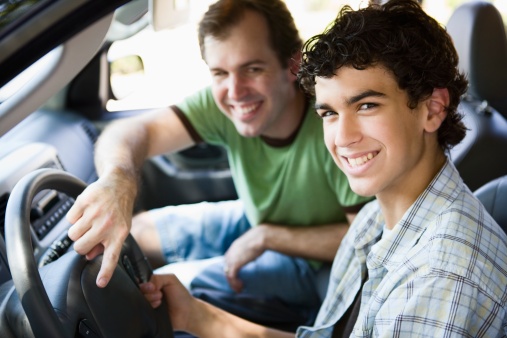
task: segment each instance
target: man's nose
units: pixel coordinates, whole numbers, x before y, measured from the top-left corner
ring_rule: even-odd
[[[228,80],[228,97],[235,100],[240,99],[245,95],[246,91],[245,81],[241,76],[237,75],[231,75]]]

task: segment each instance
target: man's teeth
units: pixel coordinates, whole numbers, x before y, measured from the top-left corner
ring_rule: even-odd
[[[257,103],[256,105],[252,105],[248,106],[237,107],[236,111],[243,115],[247,114],[251,112],[257,108]]]
[[[372,153],[367,153],[369,154],[360,157],[354,158],[347,158],[348,162],[352,167],[356,167],[362,165],[370,160],[374,157],[374,154]]]

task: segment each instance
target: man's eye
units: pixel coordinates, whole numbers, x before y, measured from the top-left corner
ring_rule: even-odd
[[[215,77],[222,77],[226,75],[226,73],[221,71],[216,71],[218,72],[212,72],[212,76]]]
[[[258,73],[262,71],[262,69],[258,67],[250,67],[247,69],[248,73]]]

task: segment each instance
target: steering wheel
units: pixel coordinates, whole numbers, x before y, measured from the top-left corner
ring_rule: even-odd
[[[86,188],[86,184],[70,174],[56,169],[39,169],[25,176],[16,184],[9,197],[5,219],[5,231],[8,261],[16,292],[12,292],[8,307],[10,326],[16,336],[52,337],[61,338],[78,336],[89,337],[174,337],[166,305],[153,309],[139,290],[137,283],[147,281],[152,273],[150,266],[134,239],[129,235],[123,247],[118,264],[107,287],[103,288],[96,287],[95,280],[102,262],[102,255],[90,261],[71,250],[57,260],[38,269],[35,259],[32,245],[30,221],[30,212],[32,200],[37,193],[46,189],[54,189],[75,198]]]

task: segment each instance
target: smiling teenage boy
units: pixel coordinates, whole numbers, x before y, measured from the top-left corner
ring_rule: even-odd
[[[335,162],[346,174],[353,190],[361,195],[376,196],[376,200],[365,206],[359,213],[339,248],[333,264],[328,292],[313,327],[299,327],[297,337],[449,337],[454,336],[487,337],[506,336],[507,236],[465,185],[453,164],[447,157],[447,150],[461,141],[466,130],[456,109],[468,83],[458,69],[458,58],[451,39],[444,29],[412,0],[392,0],[381,6],[374,5],[355,11],[346,7],[327,31],[306,43],[299,77],[306,89],[315,95],[317,112],[323,122],[325,143]],[[155,307],[163,294],[157,290],[163,289],[174,325],[204,337],[245,337],[289,337],[287,334],[248,323],[186,296],[173,276],[155,276],[152,283],[141,287]],[[204,318],[198,323],[191,318]]]

